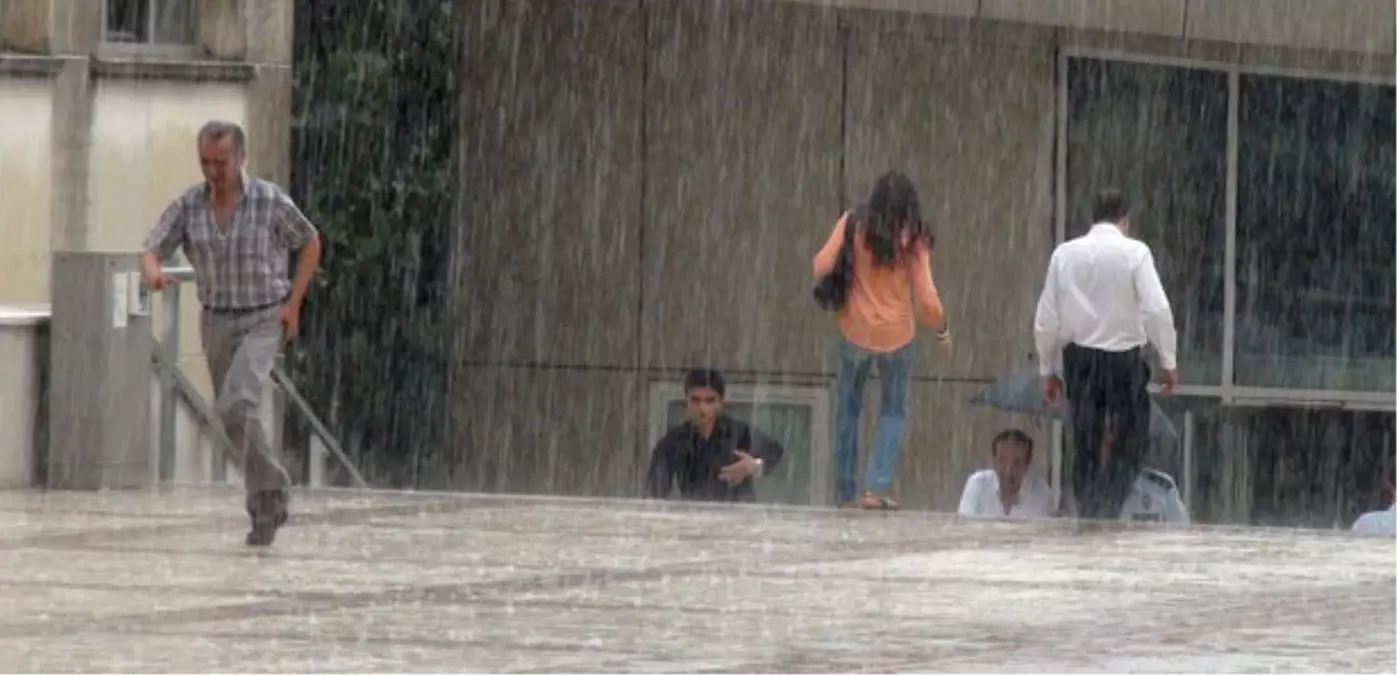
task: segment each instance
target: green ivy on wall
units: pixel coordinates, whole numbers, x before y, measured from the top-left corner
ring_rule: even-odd
[[[297,0],[295,19],[292,193],[321,231],[325,247],[321,271],[307,302],[302,337],[288,353],[287,365],[300,390],[375,485],[402,487],[442,484],[441,447],[445,434],[446,394],[450,332],[447,276],[456,181],[453,151],[456,144],[458,43],[456,20],[451,0]],[[304,438],[305,429],[291,426],[289,439]]]

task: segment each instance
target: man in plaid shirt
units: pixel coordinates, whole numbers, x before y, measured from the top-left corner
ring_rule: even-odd
[[[280,187],[269,181],[249,178],[245,173],[246,137],[240,125],[214,120],[202,126],[196,138],[204,182],[190,188],[166,208],[144,243],[141,266],[147,285],[159,291],[172,281],[162,272],[162,262],[182,248],[195,272],[197,295],[203,307],[200,322],[202,344],[217,397],[216,407],[228,436],[240,457],[247,494],[246,506],[252,525],[246,541],[249,546],[269,546],[288,517],[287,492],[290,477],[268,441],[271,435],[260,414],[264,392],[283,339],[296,338],[301,307],[321,256],[319,233]],[[299,252],[294,279],[289,277],[289,252]]]

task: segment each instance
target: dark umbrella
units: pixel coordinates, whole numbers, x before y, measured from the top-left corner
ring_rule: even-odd
[[[1041,392],[1041,380],[1035,367],[1011,373],[999,379],[971,399],[972,403],[994,406],[1004,411],[1048,415],[1058,420],[1067,421],[1067,407],[1064,402],[1052,407],[1044,399]],[[1174,448],[1178,441],[1178,434],[1172,423],[1157,403],[1152,401],[1149,431],[1150,444],[1156,448]]]

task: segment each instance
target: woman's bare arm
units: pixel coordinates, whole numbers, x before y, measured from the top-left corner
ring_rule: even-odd
[[[930,253],[924,243],[914,243],[914,255],[909,270],[917,314],[924,325],[939,331],[944,329],[946,324],[943,306],[932,275]]]
[[[813,269],[814,277],[818,279],[828,275],[834,270],[844,238],[844,232],[847,220],[847,213],[840,218],[823,247],[815,255],[813,261]]]

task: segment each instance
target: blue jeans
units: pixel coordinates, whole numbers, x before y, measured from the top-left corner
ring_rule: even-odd
[[[906,423],[914,347],[912,343],[890,353],[869,352],[841,338],[839,343],[835,399],[835,459],[838,497],[841,503],[855,499],[857,494],[858,440],[864,387],[875,362],[881,385],[880,409],[875,441],[865,480],[865,489],[885,494],[889,491],[897,466]]]

